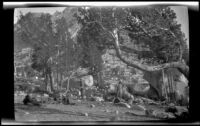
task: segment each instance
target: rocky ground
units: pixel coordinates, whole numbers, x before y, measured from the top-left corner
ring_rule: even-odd
[[[168,119],[175,118],[172,114],[164,112],[166,107],[167,106],[151,104],[141,104],[135,103],[131,105],[124,104],[115,104],[111,102],[99,101],[80,100],[76,99],[70,99],[71,105],[66,105],[59,103],[53,103],[55,104],[49,103],[44,103],[40,106],[28,105],[24,105],[22,101],[23,100],[23,96],[19,96],[15,95],[15,120],[18,121],[22,122],[31,121],[31,122],[44,121],[87,121],[91,122],[96,121],[150,121]]]

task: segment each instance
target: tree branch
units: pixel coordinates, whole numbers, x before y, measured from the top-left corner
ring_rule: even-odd
[[[159,71],[166,68],[176,68],[188,78],[189,76],[189,67],[187,65],[180,62],[175,62],[167,63],[155,66],[148,66],[140,63],[136,61],[131,61],[131,62],[123,58],[121,52],[119,44],[118,36],[117,31],[117,29],[115,29],[114,34],[110,34],[113,36],[114,41],[114,45],[116,52],[118,58],[129,66],[136,68],[143,71],[150,72]]]
[[[88,24],[93,23],[98,23],[104,31],[108,33],[110,35],[111,35],[114,41],[114,47],[116,51],[117,56],[118,58],[129,66],[136,68],[142,71],[149,72],[159,71],[163,69],[170,68],[176,68],[182,73],[187,77],[185,78],[189,78],[189,67],[187,65],[180,62],[175,62],[167,63],[155,66],[150,66],[142,64],[136,61],[129,61],[122,57],[122,55],[119,42],[118,37],[119,39],[118,35],[118,31],[117,27],[113,32],[110,31],[101,24],[100,22],[96,21],[91,21],[93,22],[88,22]],[[152,37],[144,28],[140,27],[143,32],[150,37]],[[164,30],[166,30],[165,28]]]

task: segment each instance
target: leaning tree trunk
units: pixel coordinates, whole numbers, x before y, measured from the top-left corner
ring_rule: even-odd
[[[59,76],[60,74],[59,79],[59,84],[61,90],[62,88],[62,76],[63,76],[61,72],[60,72]]]
[[[113,41],[114,49],[115,47],[117,57],[123,62],[129,66],[136,68],[144,72],[144,74],[146,74],[152,77],[153,78],[148,78],[147,80],[151,86],[152,87],[156,89],[158,93],[158,95],[161,95],[161,90],[159,85],[160,85],[158,80],[161,78],[158,78],[151,76],[156,74],[160,72],[161,74],[162,69],[173,68],[177,68],[188,80],[189,76],[189,67],[185,64],[181,62],[180,61],[176,62],[167,63],[155,66],[150,66],[142,64],[136,61],[130,61],[124,58],[122,55],[119,42],[118,32],[118,28],[116,28],[112,31],[109,30],[103,26],[101,22],[96,21],[95,23],[98,23],[100,27],[112,37]],[[117,27],[117,20],[115,19],[115,24]],[[113,11],[113,18],[115,18],[115,16]],[[143,30],[144,33],[149,34],[145,32],[147,31],[145,30]],[[89,22],[88,24],[90,24]]]
[[[102,74],[103,73],[99,72],[98,71],[97,76],[98,87],[102,87],[103,85]]]
[[[57,66],[56,73],[56,77],[57,89],[60,89],[59,84],[59,77],[58,79],[59,75],[58,76],[59,73],[58,68]]]
[[[45,91],[49,92],[48,91],[48,87],[47,89],[48,85],[48,79],[47,70],[45,69],[43,70],[44,78],[44,85],[45,83],[44,87]]]
[[[69,90],[70,78],[68,78],[67,81],[67,89],[66,91],[68,94]]]
[[[51,68],[49,68],[48,75],[50,83],[50,88],[53,93],[54,91],[53,85],[52,74],[51,76],[52,73]]]
[[[50,82],[50,88],[52,92],[54,92],[53,83],[51,74],[48,74]]]
[[[122,57],[122,55],[119,44],[118,35],[117,30],[115,34],[113,34],[113,36],[115,39],[115,40],[114,44],[117,56],[121,61],[125,63],[129,66],[136,68],[145,72],[149,72],[160,71],[163,69],[168,68],[176,68],[183,74],[184,74],[187,79],[189,78],[189,67],[185,64],[181,62],[177,62],[167,63],[156,66],[148,66],[140,63],[136,61],[129,61]]]
[[[154,66],[150,66],[144,65],[136,61],[130,61],[124,58],[123,57],[120,48],[119,44],[118,33],[117,29],[115,29],[113,33],[111,32],[109,32],[112,36],[114,40],[114,45],[116,52],[117,57],[123,62],[129,66],[136,68],[144,72],[144,78],[148,81],[151,86],[150,90],[153,89],[153,90],[155,89],[158,96],[160,99],[162,96],[162,83],[161,85],[159,81],[162,77],[162,73],[161,73],[163,69],[172,68],[177,68],[180,72],[184,74],[187,79],[188,79],[189,75],[189,67],[187,65],[180,62],[176,62],[161,64],[163,65]]]

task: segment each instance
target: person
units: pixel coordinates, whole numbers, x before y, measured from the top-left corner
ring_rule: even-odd
[[[29,94],[27,94],[24,99],[23,101],[24,105],[28,105],[29,103],[36,106],[41,106],[41,105],[35,98],[31,98]]]
[[[67,95],[62,95],[62,103],[66,105],[70,104],[69,100],[69,96]]]
[[[29,95],[30,94],[27,94],[24,99],[23,101],[24,105],[28,105],[26,104],[31,103],[31,99]]]

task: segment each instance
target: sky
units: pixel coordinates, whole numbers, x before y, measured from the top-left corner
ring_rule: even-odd
[[[177,18],[177,22],[181,24],[181,28],[182,32],[184,32],[187,39],[187,43],[189,48],[189,21],[188,12],[188,8],[183,6],[172,6],[171,9],[173,9],[175,11]]]
[[[189,29],[188,12],[188,8],[184,6],[171,6],[171,10],[172,8],[175,12],[177,16],[177,21],[180,25],[181,23],[181,29],[183,33],[184,31],[187,40],[187,44],[189,48]],[[21,10],[22,14],[25,14],[29,12],[40,12],[53,14],[54,13],[57,11],[62,11],[66,8],[64,7],[46,7],[42,8],[19,8],[15,9],[14,16],[14,23],[16,23],[18,19],[19,13]]]

